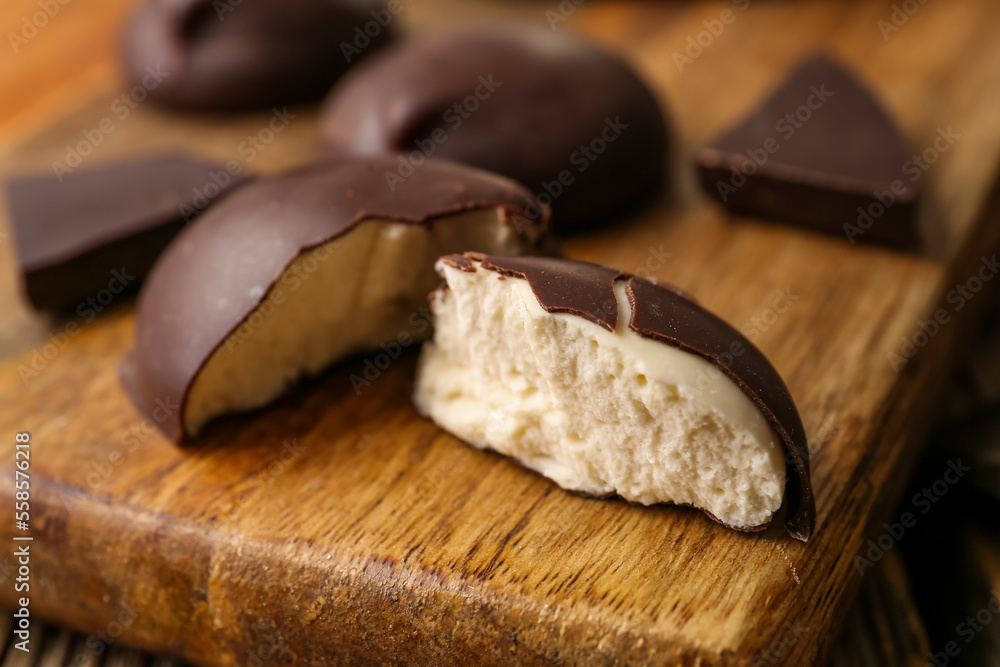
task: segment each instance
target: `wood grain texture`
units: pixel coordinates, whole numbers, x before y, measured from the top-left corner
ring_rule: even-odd
[[[923,665],[927,649],[927,641],[920,618],[915,611],[904,565],[893,551],[873,569],[849,615],[849,621],[833,648],[832,667],[906,667]],[[186,667],[187,663],[169,656],[138,653],[115,640],[109,642],[96,635],[86,635],[50,625],[40,627],[32,656],[27,656],[14,649],[15,638],[11,620],[7,615],[0,619],[0,667],[27,664],[37,667],[123,667],[130,664],[139,667]],[[772,661],[780,661],[788,648],[798,639],[801,626],[795,626],[786,633],[785,641],[772,649]]]
[[[781,659],[791,665],[825,660],[861,582],[850,559],[890,513],[902,491],[954,350],[977,307],[974,299],[897,374],[887,358],[938,307],[957,280],[966,280],[997,245],[997,168],[1000,161],[1000,42],[996,36],[1000,7],[986,0],[927,4],[886,42],[875,23],[891,14],[889,2],[754,3],[681,73],[671,57],[732,3],[585,3],[567,25],[631,57],[671,111],[680,135],[677,162],[751,106],[805,53],[825,47],[851,65],[882,94],[918,150],[931,144],[939,128],[951,125],[963,136],[923,177],[928,255],[915,257],[749,220],[731,221],[697,195],[686,167],[673,193],[611,231],[573,240],[567,254],[635,271],[643,267],[683,288],[737,327],[757,321],[756,342],[785,378],[799,406],[810,440],[819,519],[815,537],[805,546],[788,539],[777,524],[758,536],[729,532],[691,509],[645,508],[572,496],[496,455],[472,451],[415,414],[408,399],[415,357],[403,356],[358,394],[349,377],[364,370],[364,358],[345,362],[260,414],[215,423],[195,447],[180,450],[161,439],[132,409],[119,388],[115,369],[131,344],[132,318],[128,303],[84,327],[46,360],[48,335],[66,326],[28,312],[18,302],[9,242],[0,251],[0,438],[32,432],[34,557],[33,612],[88,632],[105,628],[129,604],[141,609],[122,641],[205,664],[248,664],[255,655],[290,664],[417,662],[434,664],[624,662],[743,664],[761,661],[796,622],[807,628]],[[240,142],[266,124],[268,115],[233,118],[181,117],[140,106],[87,158],[90,163],[166,148],[182,148],[216,159],[241,159]],[[92,90],[79,109],[0,157],[2,172],[46,169],[106,113],[116,90]],[[269,172],[315,155],[315,118],[306,110],[246,167]],[[413,32],[468,19],[481,4],[456,1],[411,4],[402,18]],[[543,24],[549,3],[482,3],[493,17],[512,11]],[[36,352],[43,355],[43,369],[21,381]],[[788,290],[795,298],[780,315],[772,306]],[[0,521],[0,544],[10,551],[10,525]],[[0,506],[9,506],[13,489],[4,483]],[[3,479],[12,479],[11,461],[4,459]]]

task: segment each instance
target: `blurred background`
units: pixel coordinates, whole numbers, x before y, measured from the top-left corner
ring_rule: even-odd
[[[993,253],[995,233],[970,236],[977,211],[989,211],[987,223],[998,228],[996,180],[1000,145],[993,141],[1000,118],[1000,5],[986,0],[878,2],[629,2],[618,0],[402,0],[398,21],[404,35],[475,23],[518,20],[556,31],[570,31],[624,56],[651,87],[669,115],[675,142],[670,155],[673,170],[663,195],[641,214],[688,219],[685,234],[716,230],[725,224],[697,188],[689,160],[696,149],[749,109],[748,101],[762,98],[810,48],[801,35],[807,35],[872,84],[913,145],[924,145],[949,118],[961,117],[967,142],[926,179],[921,223],[926,243],[913,257],[912,265],[942,268],[948,278],[968,271],[965,259]],[[1000,665],[1000,301],[990,285],[946,352],[948,372],[932,381],[940,397],[913,447],[907,448],[891,506],[881,508],[858,552],[846,548],[842,556],[856,564],[858,593],[835,637],[828,638],[830,660],[837,665]],[[0,15],[0,168],[3,178],[48,171],[81,132],[81,119],[100,119],[123,88],[119,38],[135,0],[3,0]],[[294,123],[249,152],[244,141],[258,134],[269,113],[190,113],[141,104],[95,147],[86,162],[97,165],[137,153],[183,148],[222,163],[235,159],[249,170],[274,173],[319,156],[316,104],[293,105]],[[0,635],[9,637],[0,665],[180,665],[179,659],[144,654],[117,643],[88,642],[88,637],[54,625],[41,626],[37,652],[27,655],[10,648],[10,616],[0,617]],[[59,318],[34,312],[21,299],[9,235],[0,227],[0,359],[13,359],[28,352],[61,324]],[[584,237],[568,245],[585,256],[602,243],[601,237]],[[780,644],[753,664],[786,664],[786,652]],[[715,32],[724,11],[736,18]],[[885,414],[909,409],[889,402]],[[920,519],[900,529],[907,513]],[[656,233],[649,230],[641,238],[654,244]]]

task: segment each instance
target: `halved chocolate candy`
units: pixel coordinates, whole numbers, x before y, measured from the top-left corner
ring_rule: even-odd
[[[501,254],[531,253],[538,249],[548,212],[538,221],[527,220],[522,203],[528,191],[506,178],[456,164],[429,160],[401,183],[387,183],[385,175],[396,163],[391,157],[337,160],[258,180],[239,191],[183,231],[156,264],[138,299],[134,349],[122,368],[123,382],[135,405],[175,441],[196,434],[205,423],[218,415],[257,408],[270,403],[302,375],[315,374],[340,358],[406,337],[412,342],[430,334],[425,295],[439,282],[432,265],[439,254],[473,246]]]
[[[615,494],[641,504],[668,503],[694,505],[725,525],[748,532],[763,529],[785,499],[787,506],[786,528],[792,537],[807,541],[816,523],[806,435],[792,397],[775,369],[752,343],[728,324],[675,291],[618,270],[582,262],[547,258],[499,257],[470,253],[442,257],[437,266],[447,283],[431,296],[436,332],[422,352],[414,396],[418,408],[445,429],[473,445],[509,455],[568,489],[596,496]]]

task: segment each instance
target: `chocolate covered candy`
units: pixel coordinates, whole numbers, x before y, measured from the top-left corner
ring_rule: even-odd
[[[785,499],[787,507],[786,528],[795,539],[808,540],[815,522],[806,435],[795,405],[779,374],[753,344],[732,327],[672,289],[604,266],[550,258],[507,258],[468,253],[443,257],[436,266],[447,283],[430,296],[435,323],[434,339],[423,346],[414,395],[417,407],[443,428],[475,446],[509,455],[568,489],[599,496],[616,494],[637,504],[672,503],[696,506],[727,526],[748,532],[763,529]]]
[[[317,373],[338,359],[407,336],[413,341],[428,335],[426,295],[438,282],[433,263],[441,253],[474,246],[504,255],[535,252],[546,220],[527,220],[522,203],[528,191],[509,179],[457,164],[428,160],[403,183],[388,187],[383,174],[396,163],[391,157],[337,160],[262,179],[241,189],[183,231],[156,264],[138,299],[134,350],[122,367],[123,382],[135,405],[175,441],[196,434],[206,422],[221,414],[254,409],[270,403],[300,376]],[[180,405],[179,409],[164,411],[162,405]]]
[[[860,242],[911,248],[917,241],[915,218],[918,190],[913,180],[914,166],[906,140],[890,116],[865,86],[843,67],[825,57],[816,55],[803,63],[752,112],[697,153],[695,160],[702,188],[734,213],[797,225]]]
[[[318,101],[349,66],[391,40],[392,17],[380,0],[215,0],[143,0],[127,25],[123,40],[122,59],[128,85],[143,88],[142,97],[167,106],[203,111],[240,111]]]
[[[334,154],[402,153],[393,172],[403,174],[428,155],[456,160],[509,176],[535,191],[527,205],[537,215],[537,203],[552,204],[554,231],[566,232],[607,221],[609,215],[641,198],[664,181],[667,153],[667,130],[663,113],[652,93],[624,61],[592,45],[565,34],[518,26],[473,28],[421,38],[379,54],[349,73],[333,90],[323,106],[322,131],[326,148]]]
[[[246,179],[239,171],[178,155],[161,155],[52,176],[20,177],[7,182],[7,198],[24,292],[36,309],[61,310],[76,308],[84,299],[110,287],[115,292],[137,287],[157,257],[179,230],[213,201]]]

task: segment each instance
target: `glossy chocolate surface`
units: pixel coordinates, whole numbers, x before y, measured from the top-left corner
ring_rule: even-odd
[[[531,188],[535,200],[552,206],[554,231],[568,232],[609,222],[612,214],[642,198],[664,182],[667,158],[667,129],[664,114],[652,93],[623,60],[570,35],[528,27],[509,25],[474,28],[420,38],[380,53],[348,74],[334,89],[324,104],[322,129],[325,146],[333,154],[369,154],[401,152],[417,161],[425,154],[451,159],[509,176]]]
[[[24,289],[31,304],[37,309],[68,310],[78,306],[83,300],[112,285],[115,292],[137,288],[159,254],[182,227],[216,199],[247,179],[241,172],[230,172],[226,167],[178,155],[160,155],[52,176],[21,177],[6,183],[8,205]]]
[[[378,0],[143,0],[129,21],[123,38],[122,59],[128,87],[141,86],[146,92],[141,96],[162,105],[191,110],[233,112],[318,101],[350,66],[391,40],[393,29],[392,16]]]
[[[429,227],[436,218],[476,209],[499,209],[507,223],[529,238],[540,236],[545,223],[527,221],[521,203],[527,191],[514,181],[483,171],[443,161],[428,161],[403,182],[390,189],[384,174],[394,163],[391,157],[374,158],[333,160],[259,180],[235,193],[182,232],[157,263],[140,293],[136,316],[135,347],[121,369],[124,384],[138,410],[154,418],[158,402],[181,406],[156,424],[173,440],[183,439],[183,405],[193,381],[212,353],[266,298],[269,290],[295,258],[304,252],[345,235],[367,218]]]
[[[871,92],[846,68],[823,56],[812,57],[799,66],[754,110],[696,154],[695,161],[703,190],[736,214],[784,222],[860,242],[907,248],[917,244],[915,220],[918,190],[914,176],[911,150],[896,124]]]

